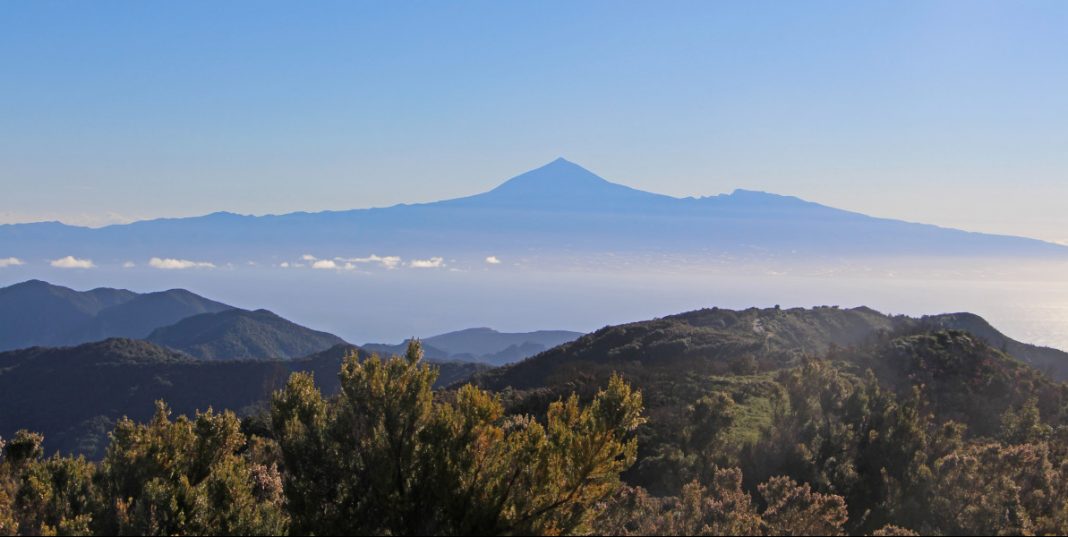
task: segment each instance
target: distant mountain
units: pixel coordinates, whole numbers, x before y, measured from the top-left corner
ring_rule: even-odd
[[[102,265],[162,255],[201,260],[275,263],[310,253],[323,257],[380,254],[406,257],[457,256],[480,262],[486,255],[535,256],[581,260],[596,254],[644,253],[660,255],[667,253],[707,258],[838,259],[845,256],[1007,256],[1068,257],[1068,247],[1030,239],[974,233],[863,215],[786,196],[744,190],[703,198],[678,198],[641,191],[610,182],[573,163],[560,159],[509,180],[491,191],[472,196],[431,203],[342,211],[261,216],[216,213],[200,217],[152,220],[92,229],[45,223],[0,226],[0,252],[27,259],[51,259],[71,255],[90,257]]]
[[[151,342],[184,352],[202,360],[281,359],[291,359],[326,350],[335,346],[345,344],[339,337],[298,325],[266,310],[249,311],[238,309],[230,309],[216,313],[207,313],[186,318],[173,325],[156,329],[146,339]]]
[[[96,459],[101,455],[115,421],[125,415],[143,422],[151,417],[156,399],[165,399],[175,413],[188,415],[210,407],[246,413],[263,404],[274,390],[281,388],[292,372],[311,371],[324,393],[333,394],[339,389],[338,374],[342,359],[352,351],[368,356],[351,345],[339,345],[307,357],[292,360],[202,361],[148,342],[124,339],[112,339],[73,347],[25,349],[0,353],[0,436],[10,438],[18,428],[27,428],[46,434],[46,449],[85,454]],[[441,372],[437,386],[459,382],[487,368],[477,364],[449,362],[434,364]]]
[[[438,368],[439,376],[435,384],[438,388],[464,382],[476,374],[488,371],[492,367],[482,364],[462,361],[432,358],[424,351],[424,359]],[[349,344],[342,344],[304,358],[300,361],[304,363],[327,364],[340,364],[343,358],[353,352],[359,352],[361,357],[367,357],[374,352],[384,359],[395,355],[403,356],[407,348],[393,352],[372,351]],[[328,393],[335,393],[341,388],[336,371],[328,371],[325,377],[317,373],[317,380],[322,390]]]
[[[212,314],[233,310],[231,306],[207,299],[182,289],[167,290],[139,295],[123,303],[101,311],[90,325],[74,333],[67,343],[77,343],[85,341],[95,341],[114,337],[133,338],[145,338],[155,330],[198,314]]]
[[[549,330],[521,333],[509,333],[499,332],[490,328],[472,328],[429,337],[421,340],[428,357],[441,360],[458,360],[479,362],[497,366],[512,363],[559,345],[577,339],[583,333],[558,330]],[[390,353],[402,353],[407,345],[407,341],[396,345],[384,344],[366,344],[362,348],[371,352]]]
[[[67,346],[113,338],[145,339],[202,360],[266,359],[291,359],[322,351],[345,342],[337,336],[303,327],[265,310],[247,311],[207,299],[182,289],[143,294],[123,290],[103,288],[82,292],[36,280],[0,289],[0,351],[37,346]]]
[[[155,293],[139,294],[127,290],[103,288],[82,292],[36,280],[32,280],[0,289],[0,350],[40,346],[72,345],[114,337],[145,338],[154,330],[193,315],[225,311],[232,307],[179,289]]]

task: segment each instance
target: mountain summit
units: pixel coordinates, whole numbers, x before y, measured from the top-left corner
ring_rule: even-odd
[[[73,345],[110,338],[144,338],[157,328],[169,325],[192,315],[222,312],[233,308],[225,304],[213,301],[182,289],[142,294],[122,289],[98,288],[83,292],[37,280],[31,280],[0,289],[0,351],[33,346]]]
[[[512,192],[528,192],[532,191],[545,192],[553,191],[562,194],[571,194],[588,190],[602,188],[611,188],[618,185],[613,184],[579,165],[562,158],[558,158],[548,164],[522,174],[506,181],[491,191],[500,194]]]
[[[534,194],[552,194],[564,196],[580,196],[586,193],[603,193],[609,191],[638,191],[612,183],[604,179],[579,165],[562,158],[558,158],[550,163],[515,177],[506,181],[488,193],[500,196]]]
[[[675,198],[642,191],[608,181],[579,165],[559,157],[550,163],[510,179],[488,192],[452,201],[461,205],[491,206],[532,210],[552,210],[561,208],[574,210],[637,207],[643,203],[658,204]]]

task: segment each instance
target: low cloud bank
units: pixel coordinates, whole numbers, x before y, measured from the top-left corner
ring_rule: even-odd
[[[51,261],[50,265],[55,268],[70,269],[87,269],[94,268],[95,264],[89,259],[80,259],[73,256],[68,256]]]
[[[323,259],[310,254],[303,254],[300,259],[309,263],[312,269],[358,271],[361,265],[377,265],[390,271],[404,265],[403,259],[398,256],[379,256],[374,254],[364,257],[335,257],[331,259]],[[285,268],[304,266],[302,264],[285,262],[278,266]],[[428,263],[440,258],[433,258],[429,260],[415,261],[421,263]],[[416,266],[411,263],[407,266]]]
[[[444,266],[444,259],[441,257],[433,257],[429,259],[418,260],[413,260],[409,263],[409,267],[414,268],[439,268]]]
[[[199,268],[204,268],[211,269],[216,267],[213,263],[207,262],[200,262],[180,259],[152,257],[149,262],[149,266],[157,269],[168,270],[179,270]]]
[[[402,263],[402,259],[398,256],[387,256],[383,257],[373,254],[367,257],[351,258],[343,258],[339,257],[335,259],[344,262],[348,265],[357,264],[377,264],[387,269],[393,269],[397,267]]]

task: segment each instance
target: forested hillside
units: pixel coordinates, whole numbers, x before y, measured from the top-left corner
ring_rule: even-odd
[[[238,309],[232,309],[221,312],[200,314],[186,318],[173,325],[158,328],[146,337],[148,341],[184,352],[203,360],[268,359],[281,359],[296,358],[325,350],[345,342],[335,335],[310,329],[289,321],[267,310],[250,311]]]
[[[0,409],[0,436],[9,436],[20,428],[31,428],[46,435],[44,447],[49,452],[83,454],[93,459],[101,458],[107,445],[107,433],[123,415],[142,422],[151,418],[155,400],[165,400],[176,413],[188,415],[208,408],[225,409],[245,415],[262,407],[273,392],[281,387],[293,372],[313,373],[322,392],[332,395],[338,392],[337,372],[345,356],[354,353],[366,358],[367,354],[350,345],[340,345],[304,358],[292,360],[245,360],[208,362],[143,341],[114,339],[68,348],[36,348],[0,353],[0,393],[4,397]],[[451,384],[465,379],[484,368],[474,363],[434,363],[440,371],[441,382]]]
[[[100,463],[46,455],[43,437],[27,431],[9,433],[0,466],[0,533],[190,534],[474,534],[753,535],[1064,534],[1068,526],[1068,387],[995,345],[990,337],[945,327],[955,319],[888,317],[867,309],[703,311],[604,329],[509,367],[479,372],[468,385],[467,370],[443,382],[450,364],[427,365],[417,342],[401,358],[370,358],[342,346],[299,361],[209,363],[139,342],[115,340],[64,358],[49,349],[0,354],[0,383],[9,372],[28,367],[41,383],[68,368],[81,378],[102,383],[107,373],[141,371],[136,390],[99,399],[140,407],[135,420],[118,419]],[[271,392],[267,404],[237,417],[231,393],[220,394],[216,411],[175,418],[170,413],[192,403],[181,398],[196,380],[244,378]],[[174,405],[151,404],[147,392],[171,385]],[[74,396],[59,403],[77,407]]]

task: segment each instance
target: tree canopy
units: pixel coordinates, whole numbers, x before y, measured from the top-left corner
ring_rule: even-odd
[[[431,535],[597,534],[630,535],[1043,534],[1068,532],[1068,431],[1060,405],[1062,388],[1039,379],[960,333],[893,336],[869,350],[830,349],[825,360],[807,357],[792,367],[741,373],[684,388],[699,395],[670,419],[671,435],[656,421],[669,415],[646,410],[646,394],[617,373],[607,376],[598,390],[556,396],[553,392],[491,392],[472,385],[435,390],[437,368],[424,362],[417,340],[399,357],[349,355],[341,364],[336,395],[324,396],[311,372],[294,373],[259,415],[240,418],[232,412],[211,410],[175,417],[163,401],[145,423],[123,418],[114,427],[102,461],[45,454],[42,435],[23,430],[0,442],[0,535],[342,535]],[[647,384],[659,402],[670,396],[659,381]],[[996,416],[980,422],[978,397]],[[654,488],[642,486],[654,474]]]

